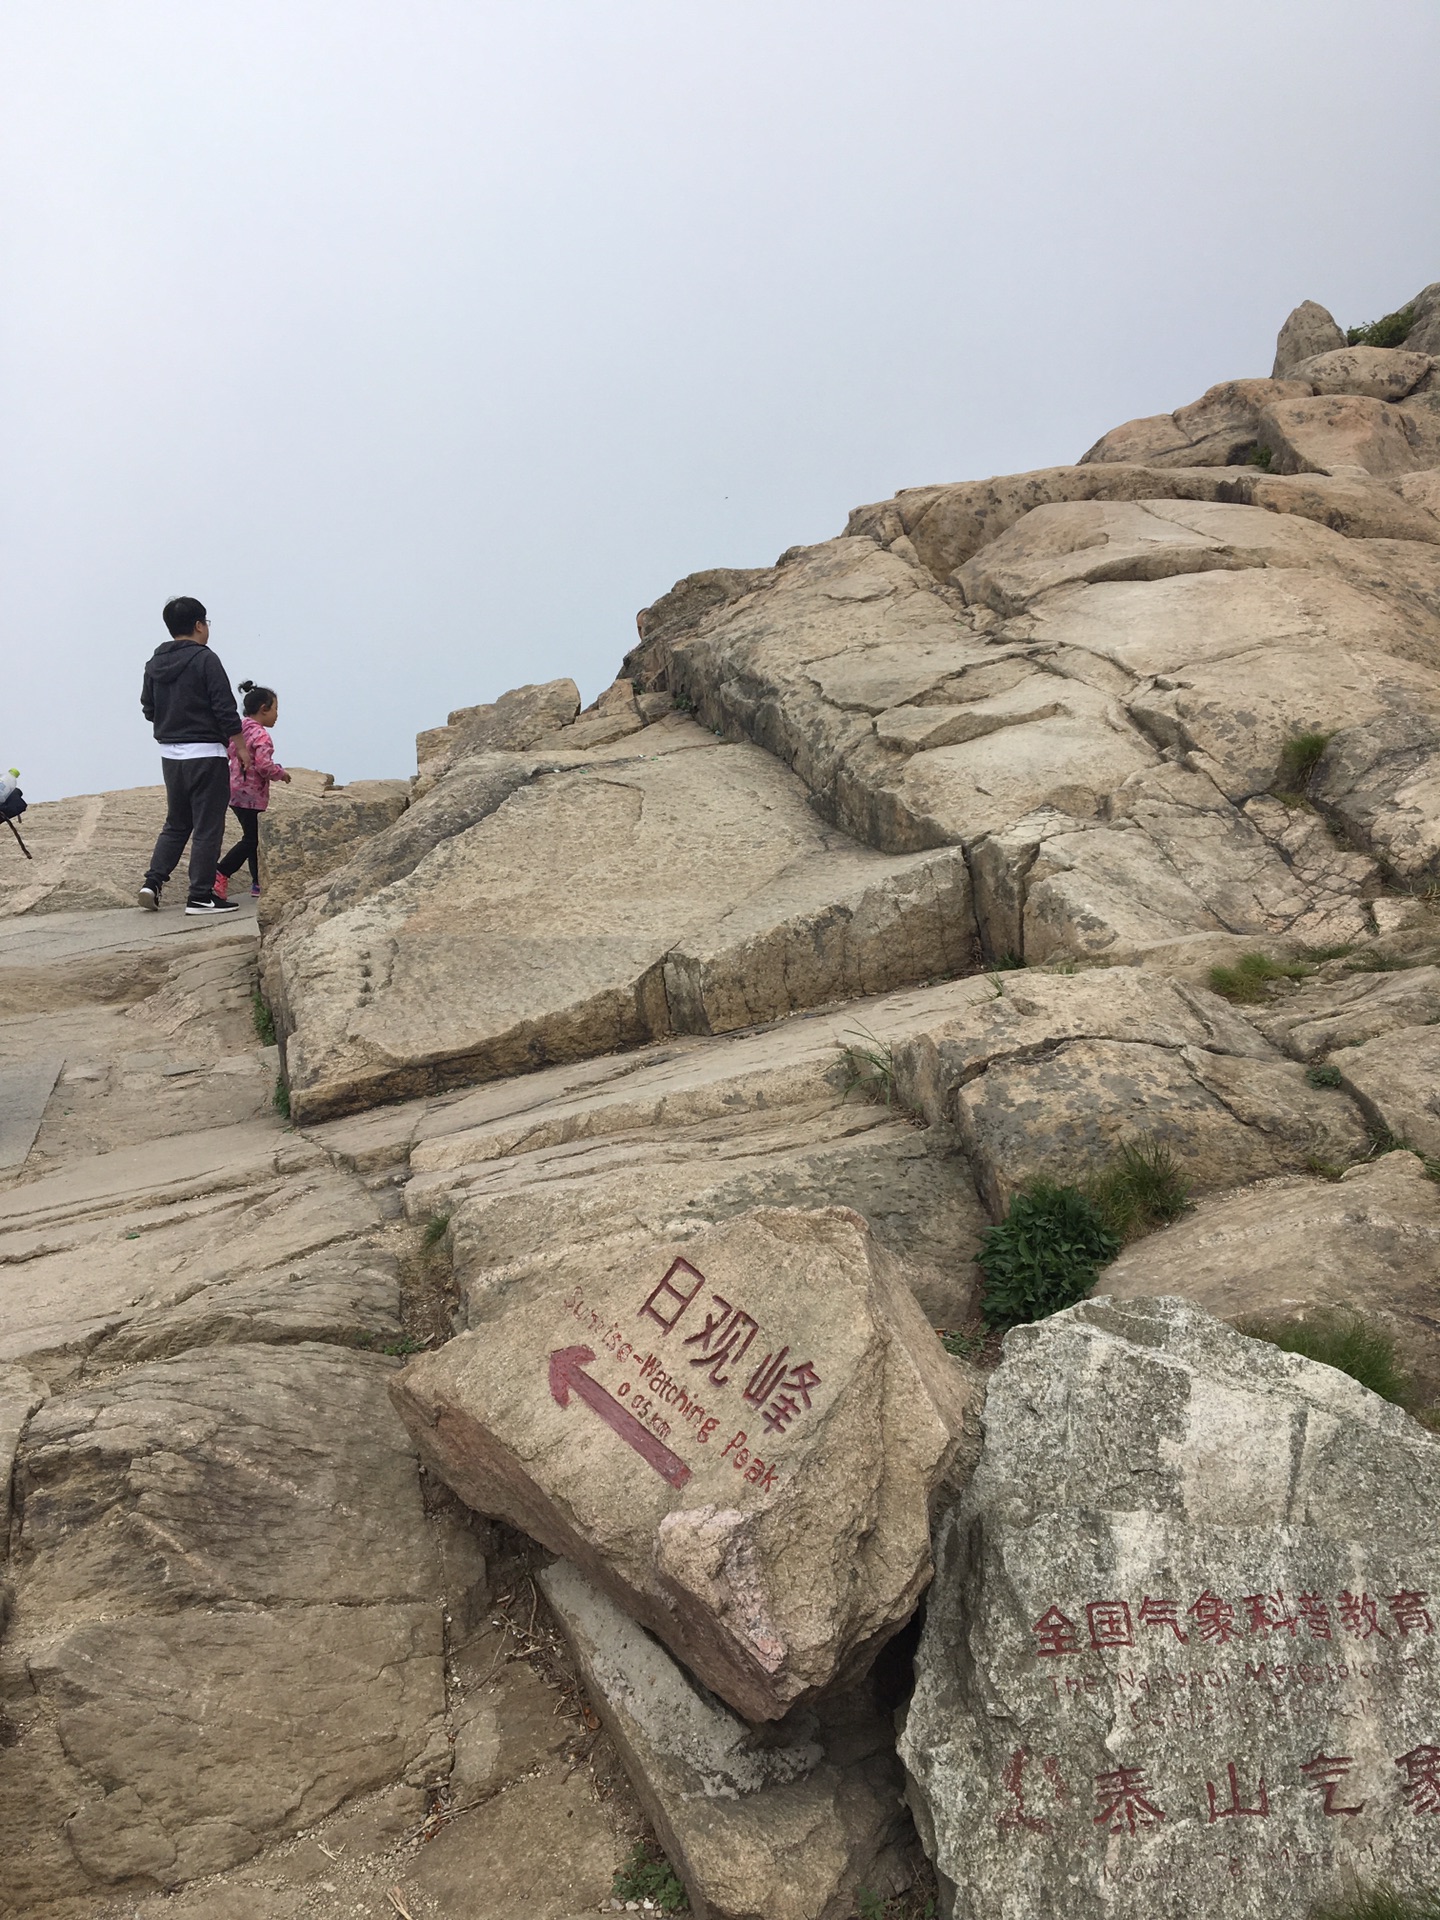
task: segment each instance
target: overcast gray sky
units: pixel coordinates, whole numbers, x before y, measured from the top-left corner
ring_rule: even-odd
[[[639,609],[689,570],[770,562],[784,547],[837,533],[850,506],[908,486],[1070,461],[1110,425],[1187,402],[1219,378],[1268,373],[1277,325],[1306,296],[1353,323],[1394,307],[1440,273],[1440,9],[1433,0],[1111,0],[824,0],[5,0],[0,10],[0,765],[19,764],[32,799],[158,780],[137,686],[169,594],[202,597],[226,668],[280,690],[279,755],[350,778],[411,773],[415,731],[516,684],[571,673],[589,700],[615,675]]]

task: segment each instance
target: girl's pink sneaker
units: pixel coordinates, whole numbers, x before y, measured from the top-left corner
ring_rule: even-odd
[[[212,890],[216,898],[222,901],[228,900],[228,877],[221,873],[217,872]]]
[[[261,889],[258,883],[253,883],[250,890],[251,898],[258,898],[261,893]]]

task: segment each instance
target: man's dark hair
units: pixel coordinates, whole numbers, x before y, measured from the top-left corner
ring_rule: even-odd
[[[163,608],[162,617],[165,625],[172,637],[187,637],[193,632],[198,624],[207,619],[206,609],[202,603],[190,596],[182,596],[171,599]]]

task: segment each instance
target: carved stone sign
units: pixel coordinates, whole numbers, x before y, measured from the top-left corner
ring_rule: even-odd
[[[1178,1301],[1095,1301],[1011,1336],[987,1400],[983,1459],[963,1500],[941,1525],[917,1687],[901,1746],[920,1823],[962,1920],[1019,1920],[1039,1912],[1178,1920],[1297,1920],[1353,1877],[1419,1885],[1440,1882],[1440,1565],[1432,1530],[1440,1484],[1440,1444],[1414,1422],[1336,1372],[1252,1341]]]
[[[909,1615],[930,1574],[929,1523],[932,1490],[953,1462],[974,1390],[970,1376],[944,1354],[891,1257],[873,1242],[861,1216],[844,1210],[759,1209],[680,1243],[625,1236],[522,1265],[474,1302],[471,1331],[406,1368],[394,1387],[398,1407],[433,1467],[475,1508],[514,1524],[577,1563],[745,1717],[765,1720],[866,1664]]]

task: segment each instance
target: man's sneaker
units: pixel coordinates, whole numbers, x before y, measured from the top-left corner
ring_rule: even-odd
[[[213,885],[213,896],[224,903],[228,898],[228,877],[221,873],[217,872]]]
[[[138,896],[138,904],[140,908],[153,912],[158,910],[161,902],[162,882],[147,882],[141,886]]]
[[[190,917],[215,917],[239,913],[238,904],[219,899],[212,894],[207,898],[189,901],[185,909],[186,915]]]

